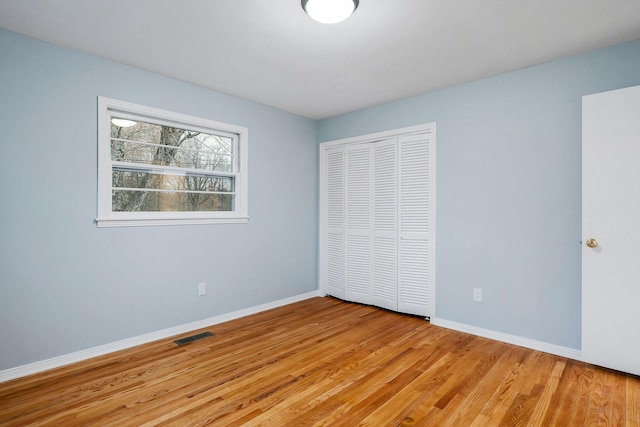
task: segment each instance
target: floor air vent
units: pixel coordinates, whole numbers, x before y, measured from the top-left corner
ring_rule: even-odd
[[[208,332],[205,332],[179,339],[174,341],[178,346],[180,346],[194,342],[214,335],[213,333],[206,331]]]

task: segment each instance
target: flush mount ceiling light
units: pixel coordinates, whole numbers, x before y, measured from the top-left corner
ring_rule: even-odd
[[[301,3],[304,10],[311,18],[321,23],[329,24],[341,22],[346,19],[357,9],[360,0],[302,0]]]
[[[136,123],[135,121],[127,120],[126,119],[112,118],[111,120],[112,124],[118,127],[130,127],[135,125]]]

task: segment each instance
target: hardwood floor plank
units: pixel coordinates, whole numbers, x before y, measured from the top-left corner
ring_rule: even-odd
[[[587,426],[587,410],[589,407],[591,394],[597,392],[597,386],[594,385],[594,378],[597,368],[590,366],[585,366],[580,377],[576,404],[574,410],[570,415],[568,425],[583,426]]]
[[[596,426],[600,425],[600,417],[604,378],[605,370],[596,369],[594,370],[593,381],[589,390],[588,403],[585,420],[585,425],[592,426]]]
[[[552,398],[557,395],[557,387],[559,383],[566,366],[566,360],[556,360],[552,372],[546,381],[541,380],[544,385],[543,388],[541,397],[535,408],[533,413],[529,419],[528,424],[532,426],[544,426],[544,420],[549,409],[552,405]]]
[[[0,425],[5,426],[254,426],[496,426],[584,426],[591,425],[640,427],[640,381],[638,377],[595,367],[587,364],[430,325],[426,320],[326,297],[315,298],[108,355],[0,384]],[[172,340],[208,330],[216,335],[179,347]]]
[[[620,394],[624,388],[624,381],[620,381],[620,377],[617,372],[611,372],[612,375],[605,376],[605,381],[603,399],[601,405],[601,419],[604,419],[605,425],[625,425],[622,416],[625,410],[623,406],[627,403],[625,399],[620,399]]]
[[[626,376],[625,386],[625,416],[626,426],[631,427],[640,427],[640,388],[638,384],[638,378]]]

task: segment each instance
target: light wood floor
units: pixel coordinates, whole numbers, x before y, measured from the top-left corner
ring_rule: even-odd
[[[425,320],[329,298],[316,298],[207,328],[214,336],[179,347],[170,338],[25,378],[0,383],[0,426],[50,425],[59,426],[90,425],[108,426],[193,425],[307,426],[312,425],[349,426],[364,425],[377,426],[640,426],[640,379],[567,359],[433,326]]]

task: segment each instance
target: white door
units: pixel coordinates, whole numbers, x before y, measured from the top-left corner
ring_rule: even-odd
[[[583,156],[582,287],[582,354],[585,361],[618,370],[640,375],[640,86],[583,97]]]

